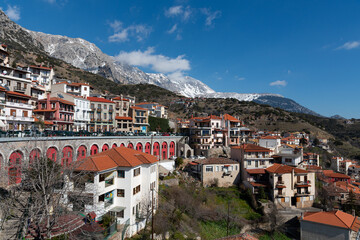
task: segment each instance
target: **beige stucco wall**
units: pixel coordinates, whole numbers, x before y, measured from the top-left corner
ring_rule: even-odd
[[[239,164],[212,164],[210,165],[203,165],[202,168],[202,184],[205,186],[210,186],[214,184],[216,180],[217,182],[217,186],[220,187],[228,187],[233,185],[237,183],[239,179],[240,175],[239,176],[240,169]],[[222,169],[223,165],[227,165],[232,166],[232,170],[230,175],[225,175],[225,173]],[[206,166],[210,166],[214,168],[212,172],[207,172],[206,170]]]

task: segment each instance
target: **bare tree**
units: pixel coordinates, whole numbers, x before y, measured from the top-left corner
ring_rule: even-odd
[[[29,161],[17,161],[9,162],[8,166],[3,168],[4,176],[8,176],[8,179],[4,178],[2,183],[3,191],[0,191],[0,238],[5,239],[19,239],[27,236],[36,239],[47,239],[52,237],[55,231],[57,235],[70,232],[71,226],[64,227],[70,219],[70,214],[74,219],[78,218],[74,211],[76,207],[91,203],[93,199],[85,198],[83,192],[84,188],[82,187],[89,177],[89,173],[82,171],[78,172],[74,171],[80,162],[73,161],[73,157],[67,158],[58,154],[58,160],[54,161],[48,158],[45,153],[36,152],[32,156],[30,153]],[[31,146],[27,149],[34,149],[33,143]],[[29,153],[25,147],[25,154]]]

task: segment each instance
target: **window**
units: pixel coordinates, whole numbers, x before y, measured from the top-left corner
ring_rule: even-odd
[[[219,166],[216,166],[216,170],[218,173],[219,170]]]
[[[285,162],[290,163],[292,162],[292,159],[291,158],[287,158],[286,157]]]
[[[250,165],[251,165],[251,161],[247,161],[247,164]]]
[[[99,177],[99,182],[105,181],[105,174],[100,174]]]
[[[125,197],[125,190],[123,189],[117,189],[117,197]]]
[[[150,186],[150,190],[155,189],[156,183],[156,181],[155,181],[151,183]]]
[[[134,177],[140,175],[140,168],[136,168],[138,169],[134,169]]]
[[[261,160],[260,163],[260,165],[265,165],[265,160]]]
[[[104,114],[104,120],[108,119],[107,118],[107,114],[105,112]]]
[[[206,166],[206,172],[213,172],[213,166]]]
[[[125,178],[125,171],[123,170],[118,170],[118,178]]]
[[[156,166],[151,166],[150,173],[152,173],[156,172]]]
[[[138,187],[133,188],[133,195],[134,195],[140,192],[140,185],[136,186]]]
[[[104,109],[107,109],[107,105],[105,103],[104,105]]]
[[[12,109],[10,111],[10,115],[15,117],[16,115],[16,110]]]
[[[124,218],[124,210],[120,210],[122,211],[116,213],[116,217],[120,218]]]

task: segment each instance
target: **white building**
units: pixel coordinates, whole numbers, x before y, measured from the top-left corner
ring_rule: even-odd
[[[85,83],[78,83],[67,81],[66,82],[65,80],[58,83],[52,85],[52,92],[63,92],[86,98],[90,96],[90,92],[92,87],[89,84]]]
[[[34,83],[34,81],[40,85],[44,86],[44,87],[46,91],[50,91],[51,89],[52,83],[54,76],[54,71],[52,68],[46,67],[39,65],[40,66],[31,65],[30,67],[29,65],[27,69],[30,73],[30,78]]]
[[[149,113],[150,116],[167,119],[168,118],[167,107],[155,102],[142,102],[135,105],[137,106],[148,109]]]
[[[71,199],[71,194],[69,191],[68,200],[73,203],[73,209],[87,213],[94,211],[96,214],[96,220],[100,220],[104,214],[110,214],[115,216],[117,221],[122,227],[128,226],[126,232],[127,237],[132,236],[145,227],[145,221],[151,217],[152,196],[154,200],[154,207],[157,203],[158,181],[158,161],[155,156],[131,149],[123,147],[118,147],[90,156],[82,161],[76,169],[89,175],[88,181],[86,181],[82,184],[73,185],[71,192],[81,191],[90,200],[83,206],[76,206],[77,199]]]
[[[4,119],[8,129],[13,130],[21,130],[30,129],[34,123],[33,112],[33,106],[29,103],[31,96],[26,95],[21,93],[10,91],[6,91],[5,115]]]
[[[303,163],[303,148],[299,146],[295,145],[294,145],[284,144],[286,145],[281,145],[279,148],[279,152],[274,156],[273,156],[276,160],[276,158],[280,158],[281,163],[287,165],[293,166],[296,167]]]
[[[279,148],[281,145],[281,138],[277,136],[264,136],[259,139],[259,146],[267,148],[271,150],[270,154],[276,154],[279,152]]]

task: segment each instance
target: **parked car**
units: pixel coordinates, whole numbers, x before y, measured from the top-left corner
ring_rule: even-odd
[[[7,133],[7,137],[24,137],[25,135],[25,133],[21,131],[17,130],[9,130]]]
[[[2,130],[0,130],[0,137],[6,137],[7,136],[7,132]]]
[[[189,159],[194,160],[198,159],[197,158],[197,156],[190,156]]]
[[[206,159],[206,157],[201,155],[197,156],[197,159]]]
[[[24,136],[27,137],[36,137],[41,136],[41,134],[39,130],[24,130]]]
[[[176,160],[178,158],[175,156],[176,155],[172,156],[168,159],[172,160]]]
[[[80,130],[78,132],[80,137],[81,136],[91,136],[91,133],[89,131],[85,130]]]

